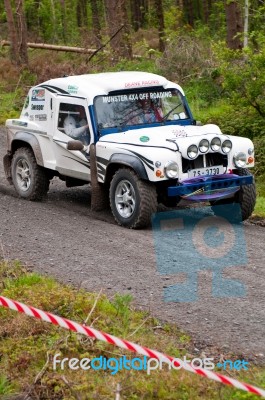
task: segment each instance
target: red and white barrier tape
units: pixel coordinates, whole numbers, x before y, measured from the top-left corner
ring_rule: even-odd
[[[159,352],[116,337],[97,330],[91,327],[85,326],[67,319],[55,315],[10,299],[0,296],[0,305],[5,307],[25,314],[62,327],[87,336],[103,341],[121,348],[126,349],[139,354],[165,362],[168,361],[172,362],[175,358]],[[215,381],[258,395],[265,398],[265,390],[256,387],[212,371],[201,368],[193,368],[189,363],[182,363],[182,368],[188,371],[208,378]],[[181,364],[175,359],[174,364],[178,368]]]

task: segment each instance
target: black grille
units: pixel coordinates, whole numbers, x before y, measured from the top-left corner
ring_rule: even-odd
[[[222,154],[218,153],[209,153],[207,154],[206,155],[206,167],[209,167],[218,165],[222,165],[226,168],[228,164],[227,159],[227,155]],[[189,159],[182,158],[182,170],[185,174],[188,170],[192,169],[203,168],[204,166],[203,159],[203,155],[199,155],[196,159],[192,160],[187,160]]]

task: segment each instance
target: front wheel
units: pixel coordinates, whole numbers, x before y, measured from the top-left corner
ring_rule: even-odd
[[[129,228],[136,229],[145,227],[149,225],[151,221],[151,216],[157,209],[157,195],[155,186],[145,181],[141,180],[135,172],[127,168],[122,168],[116,172],[111,182],[109,196],[110,194],[110,204],[112,212],[117,223],[122,226]]]
[[[35,157],[31,149],[25,147],[21,147],[14,153],[11,164],[11,168],[12,180],[16,190],[20,197],[33,201],[37,200],[41,200],[47,193],[49,188],[49,180],[45,172],[46,171],[37,164]]]
[[[256,201],[256,187],[254,182],[253,184],[247,185],[242,186],[239,191],[235,194],[234,198],[221,200],[211,203],[212,206],[229,204],[234,205],[239,204],[241,209],[241,213],[242,221],[247,220],[251,215],[254,209]],[[239,168],[235,173],[240,176],[248,176],[252,174],[246,169]],[[218,208],[212,208],[215,213],[218,213]],[[236,211],[236,206],[235,209]]]

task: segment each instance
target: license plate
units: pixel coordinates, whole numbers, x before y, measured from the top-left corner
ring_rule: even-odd
[[[221,164],[221,166],[215,166],[202,168],[190,170],[188,172],[188,177],[191,178],[202,176],[206,176],[223,174],[224,172],[224,168]]]

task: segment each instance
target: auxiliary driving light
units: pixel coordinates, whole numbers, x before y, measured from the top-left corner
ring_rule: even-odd
[[[172,161],[168,161],[165,165],[164,170],[164,172],[167,177],[167,178],[172,179],[176,178],[178,175],[178,164],[176,162]]]
[[[244,168],[246,166],[247,160],[247,156],[246,154],[242,152],[239,152],[235,154],[233,158],[235,166],[239,168]]]
[[[199,144],[199,149],[201,153],[206,153],[209,149],[209,141],[206,139],[202,139]]]
[[[190,159],[193,159],[197,157],[198,153],[198,148],[197,146],[193,144],[194,145],[190,145],[187,150],[187,154]]]
[[[227,154],[228,153],[230,152],[232,148],[232,144],[231,140],[225,140],[222,144],[222,149],[223,153]]]
[[[216,137],[214,137],[211,142],[211,149],[214,151],[219,151],[221,147],[221,142],[220,138]]]

